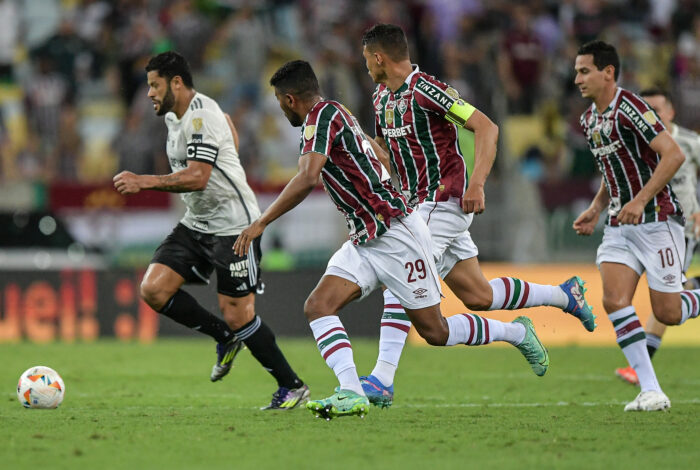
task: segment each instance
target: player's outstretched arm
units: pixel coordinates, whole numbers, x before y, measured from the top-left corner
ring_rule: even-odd
[[[464,212],[480,214],[485,210],[485,202],[484,185],[493,165],[496,155],[499,130],[498,126],[494,123],[484,114],[475,108],[471,115],[465,122],[464,127],[474,132],[475,144],[475,162],[473,171],[469,179],[469,184],[463,199],[462,206]]]
[[[573,228],[578,235],[590,236],[593,233],[601,212],[609,203],[609,196],[602,178],[599,190],[588,208],[577,217],[573,224]]]
[[[658,164],[651,177],[633,199],[623,206],[617,216],[617,218],[620,224],[636,224],[640,222],[645,206],[654,196],[660,192],[671,179],[683,163],[686,158],[678,145],[667,131],[663,131],[654,138],[650,143],[650,148],[660,155],[660,159]]]
[[[285,187],[280,194],[258,219],[240,233],[233,246],[234,252],[239,256],[247,255],[249,247],[253,240],[262,235],[267,225],[295,207],[305,199],[308,195],[319,183],[321,172],[327,160],[327,156],[314,152],[310,152],[301,156],[299,160],[299,168],[298,172]]]
[[[186,168],[177,172],[172,173],[165,175],[140,175],[127,171],[122,171],[113,178],[114,187],[122,194],[136,194],[142,190],[147,189],[181,193],[182,192],[202,191],[206,188],[212,169],[212,165],[207,163],[188,160]]]

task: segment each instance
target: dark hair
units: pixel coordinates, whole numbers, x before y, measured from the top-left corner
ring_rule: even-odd
[[[409,53],[407,40],[403,30],[398,26],[390,24],[383,24],[379,23],[364,32],[361,43],[369,49],[374,50],[378,49],[385,53],[388,57],[394,61],[399,61],[409,59]]]
[[[671,103],[671,99],[670,95],[666,90],[659,87],[652,87],[641,90],[638,94],[642,97],[659,96],[663,96],[667,101],[667,102]]]
[[[151,58],[145,68],[146,72],[156,71],[160,77],[165,77],[169,81],[176,76],[180,76],[185,86],[189,88],[193,88],[193,81],[189,65],[185,58],[177,52],[172,51],[168,51],[159,54]]]
[[[304,99],[308,99],[314,96],[320,95],[320,87],[316,76],[311,66],[308,62],[301,60],[295,60],[286,63],[275,72],[270,80],[270,84],[284,94],[288,93],[300,97]]]
[[[614,68],[614,79],[617,80],[619,76],[620,62],[617,52],[614,46],[599,40],[595,40],[587,43],[579,48],[577,55],[592,55],[594,64],[600,71],[611,64]]]

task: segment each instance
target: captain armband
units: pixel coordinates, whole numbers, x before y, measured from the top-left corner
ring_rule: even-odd
[[[476,109],[475,107],[461,99],[456,99],[450,107],[445,117],[449,121],[463,128],[467,121],[472,115]]]

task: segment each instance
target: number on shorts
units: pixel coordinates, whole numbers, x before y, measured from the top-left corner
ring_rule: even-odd
[[[671,248],[667,248],[665,249],[661,249],[657,252],[660,257],[662,268],[673,266],[674,262],[675,262],[673,252]]]
[[[425,265],[423,259],[419,259],[414,262],[407,262],[404,267],[409,270],[409,272],[407,280],[409,283],[416,282],[417,279],[425,279],[427,274],[425,269]],[[417,278],[413,276],[416,274]]]

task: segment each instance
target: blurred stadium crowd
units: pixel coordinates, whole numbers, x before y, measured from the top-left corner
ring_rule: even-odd
[[[151,54],[174,48],[186,56],[195,71],[195,88],[215,98],[233,118],[241,138],[241,159],[254,186],[283,184],[296,168],[297,130],[289,127],[266,83],[272,71],[284,61],[300,57],[312,62],[318,73],[325,96],[342,100],[358,117],[367,131],[373,133],[371,95],[374,85],[366,73],[360,41],[363,30],[379,21],[403,25],[411,41],[412,59],[426,71],[451,84],[499,124],[502,130],[501,158],[519,170],[535,181],[562,181],[593,176],[594,166],[579,130],[578,117],[587,104],[574,88],[572,62],[579,44],[598,37],[616,45],[623,60],[622,86],[634,90],[656,84],[673,91],[680,125],[700,129],[700,6],[697,0],[537,0],[526,2],[502,0],[69,0],[0,0],[0,183],[16,181],[70,181],[84,183],[107,181],[121,168],[142,173],[169,172],[164,151],[165,125],[153,112],[146,94],[144,66]]]

